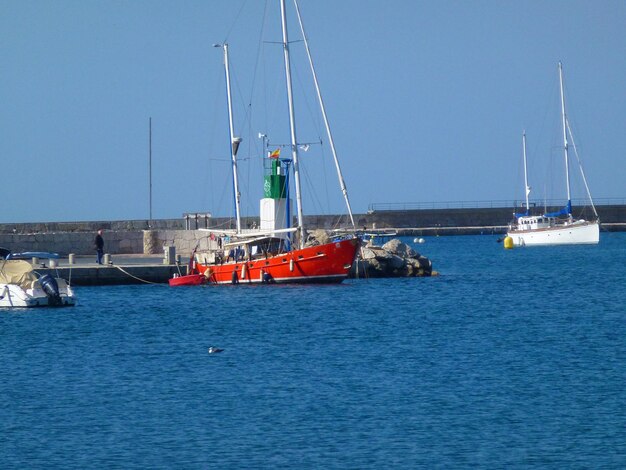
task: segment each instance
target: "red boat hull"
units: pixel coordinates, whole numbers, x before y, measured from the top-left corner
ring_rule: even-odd
[[[354,261],[360,242],[358,238],[353,238],[294,250],[290,252],[256,259],[220,264],[196,264],[196,270],[214,284],[257,283],[340,283],[346,278]]]
[[[199,285],[203,284],[207,282],[207,280],[205,276],[201,274],[190,274],[169,279],[169,286],[180,286]]]

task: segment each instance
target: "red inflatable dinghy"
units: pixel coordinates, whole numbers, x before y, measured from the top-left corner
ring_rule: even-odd
[[[207,282],[207,278],[202,274],[192,274],[188,275],[179,276],[169,279],[169,286],[184,286],[199,285],[203,284]]]

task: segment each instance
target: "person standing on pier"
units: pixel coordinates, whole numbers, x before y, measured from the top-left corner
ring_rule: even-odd
[[[97,254],[97,263],[102,265],[102,261],[104,252],[104,241],[102,236],[103,230],[101,229],[99,230],[98,230],[97,234],[94,240],[94,244]]]

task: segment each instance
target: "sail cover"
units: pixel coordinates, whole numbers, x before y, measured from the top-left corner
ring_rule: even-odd
[[[544,214],[545,217],[558,217],[564,215],[565,215],[569,216],[572,212],[571,201],[568,201],[566,206],[564,207],[560,210],[555,212],[547,213]]]

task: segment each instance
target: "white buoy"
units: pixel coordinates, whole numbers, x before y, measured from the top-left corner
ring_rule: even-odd
[[[416,238],[412,241],[414,241],[414,243],[422,244],[426,242],[425,241],[424,238]]]

